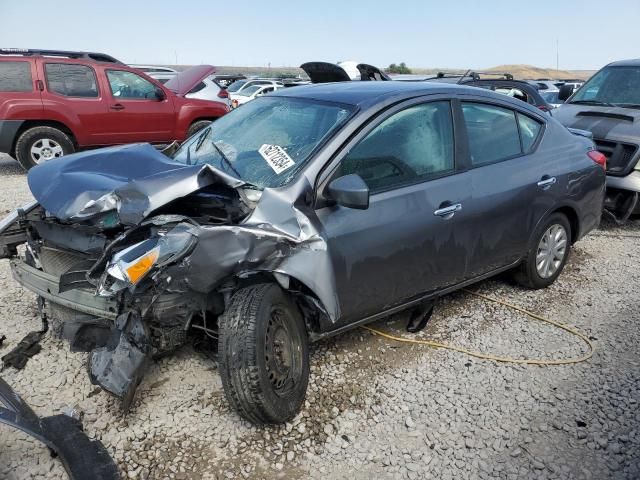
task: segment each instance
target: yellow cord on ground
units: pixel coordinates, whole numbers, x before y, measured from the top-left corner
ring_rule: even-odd
[[[507,357],[503,357],[476,351],[469,350],[464,348],[428,340],[418,340],[395,336],[390,334],[370,327],[364,326],[363,328],[375,334],[394,341],[405,343],[424,345],[456,351],[476,358],[507,363],[534,365],[562,365],[573,364],[585,361],[591,358],[594,352],[595,348],[593,344],[588,337],[577,330],[564,324],[548,319],[517,306],[498,299],[493,298],[480,293],[464,289],[465,292],[488,301],[502,305],[525,314],[530,317],[545,323],[547,323],[566,331],[582,340],[588,346],[589,350],[585,355],[575,358],[555,360],[525,359],[519,359]]]

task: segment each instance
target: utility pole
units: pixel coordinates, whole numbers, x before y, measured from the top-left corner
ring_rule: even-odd
[[[559,71],[559,40],[557,37],[556,42],[556,68],[557,74]]]

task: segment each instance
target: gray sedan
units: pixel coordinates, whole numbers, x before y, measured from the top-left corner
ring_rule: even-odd
[[[60,325],[53,330],[70,341],[74,349],[90,352],[88,368],[92,381],[122,399],[127,409],[150,360],[179,348],[189,339],[188,330],[216,343],[223,387],[230,403],[244,418],[256,423],[282,423],[296,415],[304,401],[309,372],[308,342],[341,332],[405,309],[423,309],[438,297],[504,271],[512,271],[517,281],[529,288],[543,288],[554,282],[564,268],[571,246],[599,224],[605,178],[603,155],[595,151],[591,139],[576,135],[531,105],[490,91],[439,83],[363,81],[301,86],[262,97],[225,116],[189,139],[169,157],[144,144],[82,152],[40,165],[29,171],[29,185],[37,202],[14,213],[0,225],[0,255],[10,259],[15,279],[43,299],[45,313]]]

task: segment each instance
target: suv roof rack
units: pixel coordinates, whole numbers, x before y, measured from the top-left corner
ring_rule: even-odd
[[[481,80],[481,79],[480,75],[493,76],[503,77],[503,79],[508,80],[514,80],[514,78],[512,74],[508,73],[486,72],[477,72],[473,71],[468,73],[468,76],[470,76],[475,80]]]
[[[0,48],[0,55],[12,55],[35,56],[52,56],[65,57],[75,59],[85,59],[100,62],[123,64],[122,62],[109,55],[101,53],[91,52],[68,51],[56,50],[29,49],[11,48]]]

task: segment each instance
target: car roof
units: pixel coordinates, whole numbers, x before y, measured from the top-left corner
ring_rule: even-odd
[[[471,87],[435,82],[372,81],[346,81],[327,83],[303,85],[292,88],[277,90],[272,96],[293,97],[335,102],[360,106],[378,101],[385,97],[393,96],[408,97],[422,95],[459,92],[464,90],[470,91]],[[473,93],[478,94],[477,89],[473,89]]]
[[[636,59],[632,59],[616,61],[609,64],[606,66],[640,66],[640,58]]]

